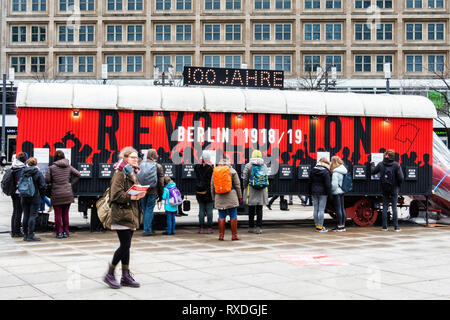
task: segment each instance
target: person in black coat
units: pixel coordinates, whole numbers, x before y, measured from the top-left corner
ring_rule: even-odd
[[[31,156],[26,163],[27,167],[23,170],[23,177],[27,177],[31,176],[35,187],[35,191],[32,197],[21,196],[21,203],[23,210],[23,219],[22,226],[23,224],[24,241],[40,241],[41,239],[35,236],[35,225],[39,207],[42,199],[45,193],[46,186],[43,174],[42,174],[37,166],[37,160]]]
[[[388,231],[387,211],[390,203],[392,207],[394,227],[394,231],[398,232],[402,230],[398,227],[398,214],[397,209],[398,195],[400,187],[404,180],[403,172],[398,162],[394,161],[395,151],[389,150],[384,153],[384,159],[376,167],[372,161],[371,164],[371,174],[374,175],[379,173],[383,198],[382,224],[383,223],[382,231]]]
[[[211,192],[211,181],[213,172],[213,168],[208,154],[204,154],[201,159],[202,163],[195,165],[194,169],[196,176],[197,181],[196,188],[196,197],[199,204],[199,224],[200,228],[198,233],[204,233],[204,222],[205,214],[207,218],[208,234],[213,233],[212,229],[213,209],[213,202]]]
[[[331,185],[330,162],[325,158],[321,158],[311,172],[310,179],[310,184],[309,186],[313,204],[314,206],[314,219],[317,232],[327,232],[328,230],[323,226],[324,220],[324,214],[328,196],[331,195]]]

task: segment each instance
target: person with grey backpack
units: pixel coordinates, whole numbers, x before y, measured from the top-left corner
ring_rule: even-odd
[[[152,226],[154,214],[154,208],[157,201],[161,202],[164,188],[164,171],[161,165],[157,163],[159,156],[155,149],[148,150],[146,160],[140,163],[140,171],[137,176],[138,180],[141,185],[149,185],[146,195],[141,201],[141,204],[143,212],[143,236],[152,236],[156,234],[152,230]]]
[[[390,203],[392,208],[394,227],[394,232],[400,232],[401,230],[398,224],[398,217],[397,206],[399,189],[404,180],[404,176],[401,168],[398,162],[394,161],[395,154],[393,150],[389,150],[384,153],[384,159],[376,167],[372,161],[371,164],[371,174],[374,175],[379,173],[381,185],[383,200],[382,223],[382,231],[388,231],[387,211]]]

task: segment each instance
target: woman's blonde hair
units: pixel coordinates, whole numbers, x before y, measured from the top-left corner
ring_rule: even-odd
[[[127,158],[133,153],[138,153],[137,150],[130,146],[122,149],[119,155],[119,158],[122,159]]]
[[[36,166],[37,164],[37,159],[33,157],[31,157],[26,161],[26,165],[30,166],[28,167]]]
[[[331,164],[330,171],[331,173],[335,170],[334,169],[345,163],[343,161],[339,156],[333,156],[331,159]]]

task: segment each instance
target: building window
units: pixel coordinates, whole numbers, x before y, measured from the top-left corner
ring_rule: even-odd
[[[73,65],[74,59],[73,61],[73,56],[62,56],[58,57],[58,72],[63,73],[72,73],[73,71]]]
[[[355,40],[371,40],[371,32],[370,25],[368,24],[355,24]]]
[[[11,40],[13,42],[26,42],[26,26],[15,26],[11,27],[11,33],[12,37]]]
[[[256,41],[265,40],[270,40],[270,24],[255,24],[254,29],[254,38]]]
[[[95,0],[80,0],[80,11],[94,11],[95,9]]]
[[[255,0],[254,4],[254,8],[260,10],[265,10],[270,9],[270,0]]]
[[[226,40],[229,41],[240,41],[241,39],[241,25],[239,24],[234,24],[232,25],[225,25],[225,32]]]
[[[428,40],[444,40],[444,24],[428,24]]]
[[[141,56],[128,56],[126,57],[127,63],[127,72],[143,72],[143,67],[142,69],[143,61],[143,57]]]
[[[226,10],[240,10],[241,8],[241,0],[226,0]]]
[[[326,31],[326,40],[341,40],[342,38],[342,25],[340,24],[327,24],[325,25]]]
[[[176,61],[176,72],[183,72],[185,66],[191,66],[192,64],[192,57],[190,56],[177,56],[175,57]]]
[[[287,73],[290,73],[291,71],[291,56],[289,55],[285,56],[275,56],[275,70],[278,70],[283,71]]]
[[[93,42],[94,40],[94,26],[90,26],[82,25],[79,29],[79,42]]]
[[[12,0],[12,11],[15,12],[24,12],[28,9],[26,9],[27,5],[27,0]]]
[[[327,0],[326,3],[326,8],[329,9],[341,9],[342,7],[342,1],[340,0]]]
[[[315,72],[317,71],[317,67],[321,67],[320,66],[321,57],[316,55],[317,56],[311,56],[307,55],[309,56],[304,56],[304,71],[307,72]]]
[[[377,55],[376,58],[376,71],[379,72],[384,72],[384,64],[389,62],[391,71],[392,73],[392,68],[393,56],[389,55]]]
[[[278,9],[291,9],[291,0],[276,0],[275,4],[275,8]]]
[[[422,24],[407,24],[406,27],[406,39],[409,40],[422,40]]]
[[[444,0],[428,0],[428,8],[444,8]]]
[[[357,55],[356,57],[355,55],[355,72],[371,72],[371,56],[361,56]]]
[[[176,28],[176,41],[191,41],[192,39],[192,26],[190,25],[177,25]]]
[[[336,72],[341,72],[342,70],[342,57],[340,56],[327,56],[325,57],[326,65],[326,69],[329,73],[334,65],[336,68]]]
[[[120,25],[111,25],[107,26],[107,41],[110,42],[118,42],[122,41],[122,26]]]
[[[92,56],[79,56],[78,59],[78,72],[83,73],[90,73],[94,72],[94,57]]]
[[[406,57],[406,72],[422,72],[422,57],[421,55],[415,56],[409,55],[407,56]]]
[[[59,11],[69,11],[70,8],[73,11],[74,4],[74,0],[59,0]]]
[[[220,66],[220,56],[213,56],[208,55],[204,56],[204,67],[210,67],[219,68]]]
[[[320,0],[305,0],[304,8],[307,9],[320,9]]]
[[[63,26],[59,26],[59,41],[62,42],[73,42],[74,40],[74,28],[72,27]]]
[[[378,8],[387,9],[392,9],[392,0],[377,0],[376,3],[376,4]]]
[[[320,24],[305,24],[304,27],[304,40],[320,40]]]
[[[168,72],[168,69],[171,64],[171,56],[162,56],[158,55],[156,56],[155,57],[155,63],[156,67],[158,67],[160,72]]]
[[[206,24],[205,27],[205,41],[219,41],[220,39],[220,25],[218,24],[213,25],[209,24]]]
[[[11,57],[11,67],[15,69],[13,70],[17,73],[18,72],[25,72],[26,70],[26,57]]]
[[[355,8],[358,9],[365,8],[369,8],[371,5],[371,0],[355,0]]]
[[[123,5],[122,0],[108,0],[107,6],[107,10],[110,11],[121,11],[123,9]]]
[[[220,0],[205,0],[205,10],[220,10]]]
[[[393,25],[391,24],[378,24],[376,34],[377,32],[377,40],[391,40],[393,39],[392,36]]]
[[[46,40],[46,27],[44,26],[32,26],[31,29],[31,41],[34,42],[45,42]]]
[[[107,67],[107,71],[110,72],[121,72],[122,70],[122,57],[120,56],[107,56],[106,59]]]
[[[155,40],[158,41],[170,41],[171,39],[171,25],[156,25],[155,28],[155,36],[156,36]]]
[[[45,72],[46,68],[45,66],[45,62],[46,58],[44,57],[31,57],[31,72]]]
[[[33,12],[42,11],[46,11],[46,0],[32,0],[32,10]]]
[[[406,8],[422,8],[422,0],[406,0]]]
[[[156,0],[156,10],[170,10],[171,8],[171,0]]]
[[[240,69],[241,67],[241,56],[237,55],[231,56],[227,55],[226,57],[225,55],[225,68],[229,68]]]
[[[131,11],[142,11],[143,9],[143,0],[128,0],[128,10]]]
[[[143,26],[141,25],[130,25],[128,26],[127,27],[127,41],[142,42],[143,38]]]
[[[191,10],[192,8],[192,0],[177,0],[176,5],[176,10]]]
[[[270,68],[270,56],[265,55],[263,56],[257,55],[255,56],[254,57],[254,69],[261,70],[269,70]]]
[[[278,40],[291,40],[291,24],[275,24],[275,39]]]
[[[428,58],[428,71],[431,72],[444,72],[444,56],[442,55],[429,55]]]

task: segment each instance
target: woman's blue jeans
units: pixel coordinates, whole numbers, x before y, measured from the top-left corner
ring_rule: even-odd
[[[219,219],[225,219],[228,214],[230,216],[230,220],[237,219],[237,209],[236,207],[234,208],[227,209],[221,210],[219,209],[218,211],[219,215]]]
[[[157,197],[157,195],[151,194],[147,194],[142,200],[141,198],[141,203],[143,211],[143,222],[144,232],[152,232],[152,225],[154,214],[154,208],[156,203]]]

